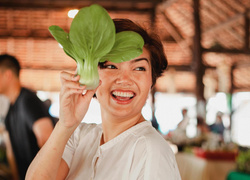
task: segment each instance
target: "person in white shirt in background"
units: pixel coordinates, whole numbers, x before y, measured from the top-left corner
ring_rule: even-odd
[[[185,131],[186,131],[186,129],[189,123],[190,118],[188,116],[188,110],[185,108],[183,108],[182,111],[182,116],[183,116],[182,120],[178,123],[177,128],[182,130]]]

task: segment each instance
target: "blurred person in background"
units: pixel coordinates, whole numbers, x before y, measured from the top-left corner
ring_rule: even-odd
[[[177,128],[182,130],[185,131],[186,131],[186,129],[189,123],[190,118],[188,116],[188,109],[187,108],[183,108],[181,112],[182,112],[182,116],[183,116],[181,121],[178,123]]]
[[[17,179],[21,180],[25,179],[25,175],[28,167],[31,162],[36,155],[39,150],[47,140],[53,130],[55,124],[53,120],[49,114],[43,102],[39,99],[35,93],[30,90],[26,88],[22,87],[19,77],[21,67],[17,59],[13,56],[6,54],[2,54],[4,55],[0,55],[0,94],[4,95],[8,98],[10,102],[10,106],[7,114],[5,120],[5,126],[6,130],[4,137],[6,145],[6,152],[8,160],[9,165],[13,176],[13,179]]]
[[[225,128],[225,127],[222,120],[223,113],[222,112],[218,112],[216,115],[216,119],[214,124],[213,122],[213,124],[209,126],[211,132],[218,134],[222,136],[223,136],[223,135]]]
[[[186,131],[187,127],[189,124],[190,119],[188,115],[188,109],[186,108],[182,108],[184,109],[181,109],[182,116],[182,120],[178,123],[176,129],[175,128],[172,132],[171,130],[166,137],[166,139],[167,139],[173,143],[173,144],[177,145],[178,149],[178,151],[183,151],[183,147],[185,147],[185,146],[189,140],[189,136],[188,138]]]
[[[203,117],[199,116],[197,118],[197,135],[200,136],[198,135],[203,135],[209,133],[210,131],[209,127],[206,123],[205,119]]]

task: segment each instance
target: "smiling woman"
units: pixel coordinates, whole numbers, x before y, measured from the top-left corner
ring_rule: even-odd
[[[126,19],[115,19],[114,22],[117,32],[128,31],[132,31],[137,33],[143,38],[144,42],[143,53],[128,61],[118,63],[107,60],[99,64],[98,72],[100,79],[99,86],[94,90],[89,90],[83,96],[82,92],[87,88],[79,83],[80,76],[65,72],[61,72],[61,78],[62,86],[60,94],[60,119],[46,144],[38,154],[29,168],[26,179],[84,179],[108,180],[117,179],[131,180],[142,179],[147,180],[156,179],[160,180],[162,179],[181,180],[174,154],[167,142],[152,126],[151,122],[145,120],[142,115],[142,109],[156,80],[167,67],[167,61],[163,52],[163,48],[161,43],[156,36],[151,35],[138,25],[131,21]],[[98,125],[81,122],[87,113],[90,102],[95,93],[100,105],[102,123]]]

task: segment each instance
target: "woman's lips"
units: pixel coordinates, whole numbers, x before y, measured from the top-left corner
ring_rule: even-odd
[[[114,99],[119,103],[126,103],[130,102],[130,101],[135,95],[135,93],[131,91],[116,90],[111,92],[113,99]]]

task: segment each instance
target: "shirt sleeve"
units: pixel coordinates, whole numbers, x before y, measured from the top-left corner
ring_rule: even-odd
[[[129,167],[130,171],[129,176],[127,179],[134,180],[144,179],[145,165],[147,157],[147,151],[148,151],[146,147],[146,141],[144,137],[140,137],[136,142],[131,150],[131,155],[129,156],[131,159],[131,167]]]
[[[147,159],[145,165],[144,176],[144,180],[158,179],[159,180],[169,179],[174,180],[181,180],[181,179],[178,168],[175,158],[175,156],[173,152],[168,143],[164,140],[162,140],[154,139],[154,142],[151,141],[147,142]]]
[[[175,158],[175,156],[167,141],[155,133],[150,133],[143,136],[139,137],[134,144],[129,153],[128,158],[128,166],[123,170],[128,173],[128,177],[122,179],[139,180],[150,180],[154,179],[161,180],[169,179],[174,180],[181,180],[177,164]]]
[[[66,145],[64,151],[62,158],[64,159],[68,166],[69,167],[70,167],[73,156],[76,148],[77,148],[79,140],[79,134],[80,128],[78,127],[71,136]]]

